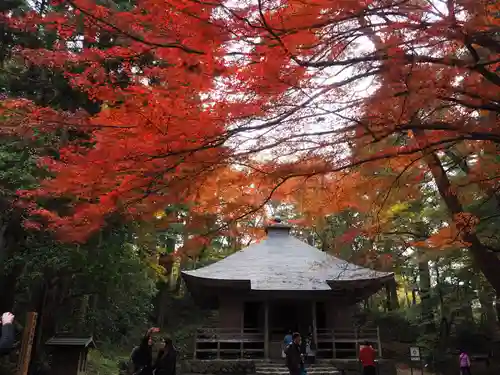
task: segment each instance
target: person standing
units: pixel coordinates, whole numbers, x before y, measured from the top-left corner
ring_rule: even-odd
[[[301,347],[301,338],[300,334],[296,332],[292,336],[292,343],[287,347],[285,351],[286,357],[286,365],[289,371],[290,375],[301,375],[304,370],[304,364],[302,352]]]
[[[2,314],[1,321],[2,326],[1,330],[0,345],[0,355],[8,354],[12,349],[14,342],[15,338],[13,320],[14,322],[14,316],[11,312],[6,312]]]
[[[160,330],[156,328],[150,328],[147,332],[143,337],[139,346],[134,349],[131,354],[131,358],[133,366],[133,375],[152,375],[152,347],[153,343],[152,334]]]
[[[283,341],[282,354],[282,358],[286,358],[286,353],[285,355],[286,350],[291,343],[293,342],[293,337],[292,332],[290,329],[284,337]]]
[[[471,367],[470,358],[466,351],[461,349],[459,357],[460,371],[461,375],[471,375]]]
[[[159,351],[154,367],[154,375],[176,375],[176,365],[177,353],[175,348],[171,339],[167,337],[163,339],[164,347]]]
[[[360,346],[359,355],[359,359],[361,363],[363,370],[363,375],[376,375],[376,369],[375,365],[376,353],[375,349],[372,347],[370,343],[366,342]]]
[[[314,364],[315,362],[316,352],[316,348],[313,335],[310,328],[310,331],[307,340],[306,351],[307,363],[310,364]]]

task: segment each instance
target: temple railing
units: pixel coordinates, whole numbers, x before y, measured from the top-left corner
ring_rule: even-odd
[[[199,328],[196,332],[194,343],[194,358],[203,359],[235,359],[250,358],[255,359],[264,358],[266,344],[264,332],[258,329],[224,328]],[[378,356],[382,357],[382,350],[380,340],[380,335],[378,327],[368,328],[317,329],[316,336],[316,354],[318,358],[347,359],[357,359],[360,345],[366,342],[370,343],[378,351]],[[272,342],[281,343],[282,337],[276,340],[273,334]]]
[[[264,333],[258,329],[222,328],[199,328],[196,332],[194,346],[194,358],[213,359],[217,359],[226,358],[230,359],[239,358],[264,358]]]
[[[347,329],[342,328],[330,329],[318,329],[316,334],[317,338],[317,357],[328,358],[355,359],[358,357],[359,350],[359,346],[369,342],[377,351],[378,357],[382,357],[382,352],[379,328],[377,327],[357,327],[353,328]]]

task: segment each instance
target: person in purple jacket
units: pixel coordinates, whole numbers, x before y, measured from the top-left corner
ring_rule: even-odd
[[[1,330],[0,345],[0,355],[8,354],[12,350],[15,338],[13,320],[14,322],[14,316],[11,312],[7,312],[2,315],[1,320],[2,326]]]
[[[471,365],[469,356],[465,350],[461,350],[460,353],[459,357],[460,371],[461,375],[471,375],[471,371],[470,369]]]

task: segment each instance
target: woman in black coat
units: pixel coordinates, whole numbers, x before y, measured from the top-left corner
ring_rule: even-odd
[[[150,329],[142,339],[140,345],[135,348],[131,356],[132,361],[134,368],[134,375],[152,375],[152,347],[153,343],[152,334],[156,329]]]
[[[157,359],[154,366],[155,370],[155,375],[176,375],[176,365],[177,353],[174,347],[171,339],[167,337],[163,341],[165,346],[159,351]]]

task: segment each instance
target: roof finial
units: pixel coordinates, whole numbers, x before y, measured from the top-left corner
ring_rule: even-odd
[[[270,235],[271,233],[278,234],[280,233],[288,235],[292,226],[287,225],[289,224],[284,223],[280,216],[276,215],[273,219],[269,221],[268,225],[266,225],[265,229],[267,234]]]

